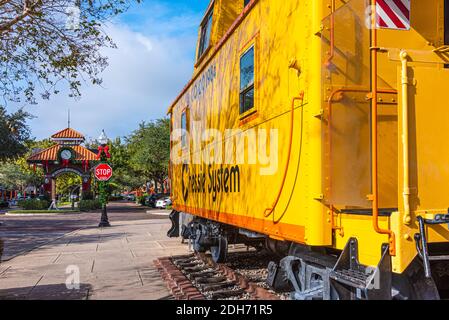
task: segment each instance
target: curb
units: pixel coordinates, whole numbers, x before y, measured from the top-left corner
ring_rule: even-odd
[[[28,213],[20,213],[16,214],[7,212],[3,215],[11,217],[39,217],[54,216],[73,215],[78,215],[83,213],[81,212],[63,213],[40,213],[42,214],[34,213],[35,214],[31,213],[27,214]]]
[[[148,214],[149,214],[157,216],[162,216],[166,217],[170,216],[171,212],[167,212],[166,214],[166,212],[154,211],[149,210],[145,212]]]

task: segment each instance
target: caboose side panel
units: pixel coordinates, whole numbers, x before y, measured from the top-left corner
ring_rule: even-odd
[[[321,204],[321,122],[314,116],[320,113],[320,84],[316,82],[318,73],[312,68],[320,68],[320,58],[315,53],[320,45],[320,38],[316,36],[314,30],[320,27],[318,21],[323,6],[299,1],[284,3],[264,0],[256,2],[252,9],[217,53],[204,67],[191,86],[172,109],[173,129],[182,129],[182,118],[187,119],[189,136],[193,139],[189,146],[175,148],[188,164],[173,166],[173,182],[180,188],[175,188],[175,209],[270,235],[276,238],[317,245],[332,245],[331,219],[327,209]],[[254,106],[248,110],[240,109],[241,60],[250,50],[254,57]],[[201,142],[193,146],[195,134]],[[293,33],[296,40],[285,36]]]

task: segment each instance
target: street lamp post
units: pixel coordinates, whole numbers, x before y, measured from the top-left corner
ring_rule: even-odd
[[[107,191],[108,181],[99,181],[99,199],[102,206],[102,211],[101,220],[99,226],[100,228],[107,227],[111,226],[108,219],[107,208],[108,198]],[[108,158],[110,157],[107,146],[109,140],[105,133],[104,129],[97,141],[99,144],[98,152],[99,151],[98,155],[100,159],[100,163],[108,164]]]

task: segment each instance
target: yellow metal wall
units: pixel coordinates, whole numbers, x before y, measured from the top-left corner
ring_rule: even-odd
[[[443,63],[448,61],[447,56],[434,53],[435,49],[444,44],[444,1],[440,0],[411,1],[411,21],[412,27],[411,31],[379,30],[379,91],[397,90],[397,94],[379,94],[379,160],[380,200],[381,207],[400,208],[389,219],[381,218],[381,226],[385,229],[392,229],[396,236],[397,253],[393,260],[393,271],[402,273],[417,254],[413,236],[418,232],[416,215],[423,215],[430,219],[437,213],[446,213],[449,206],[447,191],[449,180],[446,151],[439,148],[449,137],[444,128],[448,121],[447,106],[448,97],[445,88],[449,87],[449,74]],[[333,182],[326,198],[331,204],[340,205],[346,202],[356,206],[363,206],[363,196],[370,188],[369,163],[359,161],[369,155],[370,145],[359,140],[369,140],[369,104],[354,92],[344,93],[341,100],[334,102],[336,123],[333,129],[336,142],[331,160],[325,158],[324,164],[334,170],[330,175]],[[336,11],[336,56],[334,60],[337,71],[325,69],[323,82],[326,96],[326,85],[333,90],[340,88],[369,90],[368,74],[370,69],[369,54],[369,30],[361,27],[364,22],[363,3],[352,0],[346,7]],[[363,219],[348,215],[337,216],[336,224],[343,228],[343,232],[336,233],[336,247],[341,248],[351,236],[358,237],[361,244],[361,262],[374,265],[380,256],[379,244],[387,241],[387,237],[373,234],[371,218]],[[404,171],[402,153],[402,124],[401,67],[399,55],[402,49],[409,53],[408,72],[409,86],[409,117],[410,163],[412,223],[407,225],[404,220],[403,192],[404,187],[402,182]],[[428,228],[430,241],[449,241],[449,233],[446,225]],[[349,129],[359,133],[352,141],[348,134],[341,135]],[[359,155],[347,162],[342,154]],[[345,181],[343,173],[350,174],[352,179]],[[323,40],[323,57],[328,44]],[[325,128],[324,140],[329,139]],[[330,17],[324,22],[330,24]],[[357,186],[366,191],[357,190]]]
[[[219,192],[215,201],[211,192],[192,193],[184,200],[182,184],[186,184],[189,175],[209,172],[229,168],[234,165],[172,165],[174,204],[176,209],[270,235],[274,238],[290,240],[315,246],[331,246],[342,250],[350,237],[357,237],[360,245],[360,262],[375,266],[380,258],[381,245],[388,242],[387,236],[375,234],[371,217],[332,213],[331,206],[341,209],[369,209],[371,205],[367,198],[370,191],[370,160],[369,94],[370,89],[369,32],[364,24],[366,11],[362,0],[336,1],[336,36],[335,55],[329,66],[331,14],[332,0],[296,1],[259,0],[227,39],[222,38],[244,8],[238,1],[216,0],[211,48],[196,64],[192,82],[170,109],[173,129],[180,129],[182,113],[187,110],[191,131],[239,129],[244,133],[252,129],[279,130],[278,168],[274,175],[261,175],[262,164],[240,166],[241,191],[232,193]],[[385,49],[379,55],[379,96],[379,170],[381,207],[399,208],[392,216],[379,218],[381,227],[395,231],[398,249],[393,261],[394,272],[402,272],[416,255],[413,240],[417,225],[407,226],[403,223],[402,190],[402,176],[400,104],[400,80],[398,54],[400,49],[416,50],[421,60],[438,59],[428,53],[443,44],[443,0],[412,1],[412,31],[379,30],[379,45]],[[414,163],[412,183],[417,190],[413,199],[413,210],[433,212],[449,207],[446,192],[449,186],[449,171],[445,161],[449,156],[442,146],[449,139],[445,125],[449,119],[446,106],[449,77],[442,64],[425,62],[410,65],[412,108],[410,121],[414,122],[410,134],[414,139],[411,152]],[[255,109],[242,118],[239,113],[239,58],[252,44],[256,48]],[[280,200],[272,215],[264,217],[267,208],[271,207],[281,187],[290,144],[292,148],[288,173]],[[304,100],[295,102],[293,139],[290,143],[291,100],[304,92]],[[354,90],[336,95],[332,102],[334,124],[328,127],[330,94],[341,89]],[[431,233],[431,240],[449,240],[446,228]],[[227,139],[203,142],[203,149],[218,146],[223,149]],[[173,149],[177,157],[183,152],[175,142]],[[246,149],[247,155],[257,153],[257,146]],[[191,146],[184,154],[195,155]]]
[[[319,1],[294,1],[282,2],[271,0],[260,0],[215,56],[211,49],[197,66],[195,82],[172,108],[174,129],[179,128],[182,112],[188,107],[192,126],[199,130],[213,128],[223,132],[227,129],[239,129],[243,131],[254,129],[279,130],[278,167],[275,174],[266,176],[260,174],[261,165],[241,165],[241,193],[220,193],[215,202],[210,192],[191,194],[185,202],[182,195],[182,180],[186,181],[188,174],[182,172],[182,165],[173,165],[173,178],[175,205],[178,209],[269,234],[278,239],[286,239],[314,245],[332,245],[331,216],[321,202],[322,193],[321,182],[321,120],[315,116],[320,113],[321,86],[320,81],[321,58],[316,53],[320,51],[321,39],[315,34],[320,30],[321,22],[325,5]],[[239,113],[239,58],[251,44],[255,45],[256,56],[255,111],[243,119]],[[282,184],[290,141],[291,104],[294,97],[300,96],[304,91],[304,101],[297,101],[295,105],[292,150],[290,165],[281,198],[272,215],[264,217],[267,208],[271,207]],[[210,66],[216,67],[216,77],[201,98],[192,99],[192,90]],[[189,174],[209,172],[208,165],[189,165]],[[301,68],[300,72],[288,67],[294,59]],[[227,10],[223,10],[219,19],[223,20]],[[213,45],[218,43],[217,36],[213,35]],[[221,165],[213,165],[214,170],[220,169]],[[223,145],[225,141],[215,141],[218,145]],[[253,153],[257,151],[254,147],[247,152]]]

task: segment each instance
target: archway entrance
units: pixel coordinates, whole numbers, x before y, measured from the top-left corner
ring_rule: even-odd
[[[79,200],[82,194],[82,190],[83,176],[80,172],[76,172],[76,170],[70,170],[62,171],[60,170],[55,176],[56,194],[56,198],[58,201],[58,207],[70,205],[75,202]]]
[[[92,169],[98,162],[96,153],[92,150],[90,150],[82,145],[85,141],[85,137],[74,129],[68,128],[57,133],[51,137],[56,145],[44,150],[36,150],[27,162],[33,165],[42,167],[45,173],[45,179],[43,188],[50,199],[56,203],[57,197],[57,188],[56,179],[62,175],[67,174],[71,174],[81,178],[81,194],[85,194],[91,192],[92,173]]]

